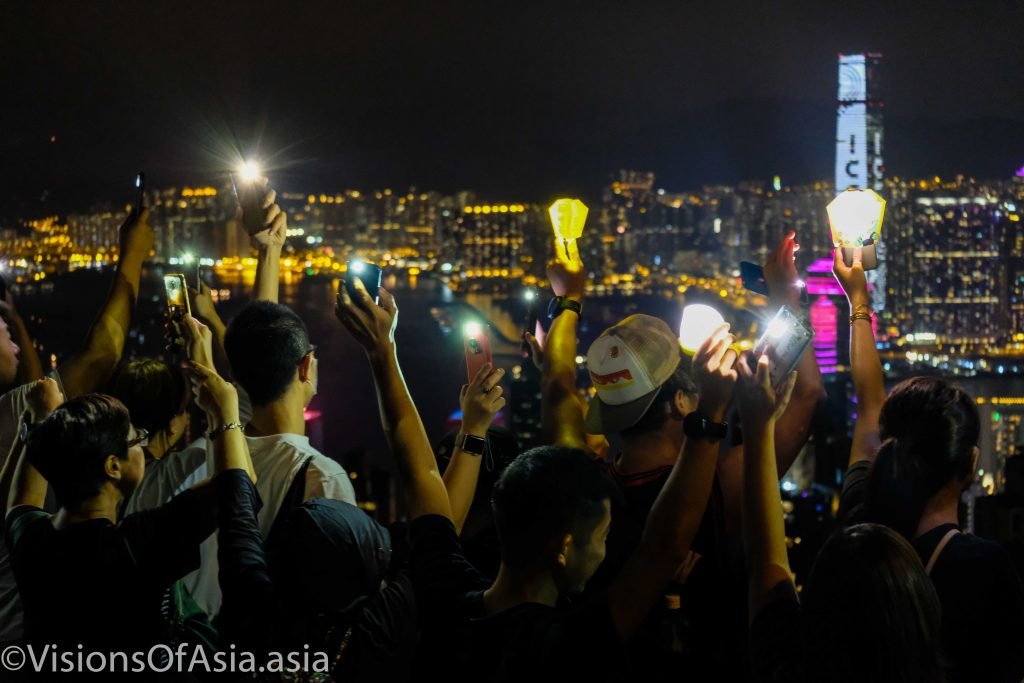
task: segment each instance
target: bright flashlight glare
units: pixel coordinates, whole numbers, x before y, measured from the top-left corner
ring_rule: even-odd
[[[712,307],[702,304],[691,304],[684,307],[680,330],[680,342],[684,351],[691,354],[695,353],[717,328],[724,323],[724,319],[720,313]]]
[[[529,289],[525,290],[523,295],[525,300],[529,302],[535,300],[537,295],[535,291]]]
[[[354,273],[362,273],[365,269],[365,263],[359,260],[355,260],[350,263],[350,270]]]
[[[802,289],[806,287],[806,283],[803,279],[798,279],[795,284],[796,284],[796,287]]]
[[[766,332],[767,336],[772,339],[782,339],[790,330],[790,325],[786,320],[777,318],[770,324]]]
[[[479,337],[482,333],[482,327],[480,323],[474,322],[469,322],[464,325],[463,329],[465,337]]]
[[[256,181],[260,175],[260,168],[258,164],[252,161],[245,161],[238,167],[238,174],[241,180],[251,183]]]
[[[187,252],[183,254],[182,261],[186,264],[192,264],[195,260],[195,256],[191,253],[187,253]]]

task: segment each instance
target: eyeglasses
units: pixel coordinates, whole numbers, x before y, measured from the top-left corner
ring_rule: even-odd
[[[126,448],[131,448],[137,445],[144,447],[148,446],[149,433],[146,429],[138,428],[136,430],[136,438],[127,441]]]

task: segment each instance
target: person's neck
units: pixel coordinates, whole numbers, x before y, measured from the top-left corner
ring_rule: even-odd
[[[623,440],[623,449],[621,457],[617,464],[618,469],[625,474],[644,472],[675,464],[681,450],[685,437],[681,434],[675,435],[667,430],[658,430],[627,438]]]
[[[97,519],[107,519],[112,523],[117,524],[118,508],[123,498],[118,490],[112,487],[105,487],[100,494],[81,503],[73,508],[61,507],[54,518],[54,525],[58,528],[64,528],[82,522]]]
[[[916,535],[919,536],[939,526],[952,523],[959,525],[958,504],[961,488],[957,485],[951,485],[939,491],[927,504],[919,522]]]
[[[554,580],[549,573],[533,574],[524,573],[511,569],[502,563],[497,577],[492,586],[485,591],[483,596],[486,615],[489,616],[522,604],[533,603],[543,604],[553,607],[557,604],[559,592]]]
[[[262,406],[254,406],[252,417],[246,429],[246,433],[251,436],[267,436],[279,434],[290,434],[305,435],[304,405],[292,395],[287,395],[278,400]]]

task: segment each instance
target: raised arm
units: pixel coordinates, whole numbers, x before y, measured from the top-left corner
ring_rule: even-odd
[[[712,487],[719,448],[717,441],[707,439],[687,438],[681,453],[655,502],[647,519],[639,545],[609,589],[609,603],[618,634],[622,640],[628,639],[643,621],[664,590],[665,586],[685,560],[703,517]],[[734,366],[738,357],[729,347],[734,339],[724,324],[700,348],[693,358],[693,376],[701,391],[697,412],[712,422],[723,422],[737,376]]]
[[[8,288],[5,301],[0,301],[0,312],[10,331],[11,339],[19,348],[18,372],[17,381],[19,385],[28,383],[42,378],[44,374],[43,366],[35,347],[34,343],[15,305],[13,294]]]
[[[775,460],[776,424],[784,411],[798,379],[792,374],[777,395],[771,384],[769,373],[769,358],[765,355],[758,360],[756,375],[750,368],[745,357],[738,363],[740,382],[737,395],[744,431],[744,467],[742,513],[748,575],[749,618],[752,622],[760,610],[782,591],[796,595],[787,555],[782,504]]]
[[[798,379],[786,412],[780,417],[775,436],[775,445],[779,478],[785,475],[808,440],[813,417],[819,403],[825,396],[824,385],[815,354],[809,351],[804,353],[797,365]],[[789,231],[765,264],[765,274],[770,294],[770,304],[773,311],[787,305],[795,312],[800,311],[801,288],[798,284],[798,278],[795,263],[795,252],[800,248],[795,239],[795,233]]]
[[[281,255],[287,234],[287,215],[275,202],[277,193],[271,189],[263,196],[261,223],[265,227],[252,235],[253,243],[258,250],[257,267],[255,279],[254,299],[278,303],[280,277],[279,272]],[[266,187],[267,179],[263,178],[260,182]]]
[[[379,291],[380,305],[375,304],[358,278],[355,283],[357,298],[350,298],[344,286],[339,288],[336,314],[341,323],[366,351],[375,380],[383,428],[397,463],[398,473],[411,519],[434,514],[453,519],[444,483],[420,417],[410,395],[398,362],[394,336],[398,318],[398,311],[393,296],[383,288]]]
[[[114,281],[104,307],[89,332],[83,351],[65,362],[59,369],[61,380],[68,399],[98,390],[121,358],[138,294],[142,268],[153,246],[154,234],[149,222],[149,210],[145,209],[139,214],[132,212],[121,226],[119,238],[119,259],[114,275]]]
[[[850,458],[850,464],[865,460],[873,461],[880,445],[879,428],[879,416],[881,408],[887,398],[884,382],[884,375],[875,340],[872,326],[870,301],[865,274],[862,264],[862,251],[858,247],[854,252],[852,266],[846,267],[841,249],[834,250],[834,274],[846,293],[850,304],[851,315],[854,319],[851,323],[851,365],[854,393],[857,400],[857,412]]]
[[[26,505],[40,508],[44,507],[48,484],[44,477],[30,464],[25,456],[25,445],[20,438],[15,438],[11,451],[0,474],[1,504],[5,514],[18,505]],[[56,382],[48,377],[36,381],[27,394],[28,409],[22,419],[28,419],[30,424],[37,424],[50,415],[65,400]]]
[[[491,365],[485,364],[470,384],[463,385],[460,395],[460,403],[463,418],[451,459],[445,471],[443,479],[451,506],[452,520],[457,532],[461,532],[475,495],[482,457],[463,450],[462,445],[467,435],[486,440],[488,429],[495,416],[506,403],[500,382],[504,375],[504,369],[493,369]]]
[[[576,375],[577,333],[578,315],[570,310],[564,310],[552,323],[545,342],[542,373],[542,430],[545,443],[576,448],[586,448],[584,422],[585,414],[583,405],[577,396]],[[556,258],[548,265],[548,274],[555,296],[562,296],[582,304],[586,282],[586,273],[580,257],[576,240],[556,240],[555,248]]]

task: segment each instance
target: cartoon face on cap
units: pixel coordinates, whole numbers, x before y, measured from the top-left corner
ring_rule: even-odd
[[[655,388],[633,352],[627,347],[614,334],[608,334],[598,338],[590,348],[587,359],[587,365],[591,380],[601,400],[612,405],[621,405],[640,398]]]

